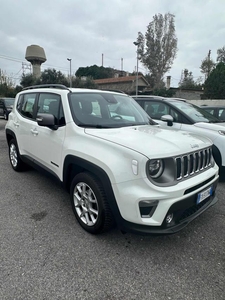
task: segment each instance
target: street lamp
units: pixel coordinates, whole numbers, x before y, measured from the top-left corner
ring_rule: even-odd
[[[72,87],[72,83],[71,70],[71,63],[72,59],[71,58],[67,58],[67,59],[70,63],[70,77],[69,75],[70,83],[70,87]]]
[[[133,42],[134,45],[137,46],[137,59],[136,74],[136,97],[138,94],[138,48],[140,44],[140,42]]]

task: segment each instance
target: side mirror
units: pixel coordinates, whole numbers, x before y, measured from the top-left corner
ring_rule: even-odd
[[[37,115],[36,120],[39,126],[44,126],[48,127],[53,130],[57,130],[58,128],[58,127],[55,123],[55,119],[54,115],[50,114],[41,114],[41,113]]]
[[[162,121],[167,122],[168,127],[169,126],[172,126],[173,124],[173,117],[170,115],[163,115],[161,118]]]

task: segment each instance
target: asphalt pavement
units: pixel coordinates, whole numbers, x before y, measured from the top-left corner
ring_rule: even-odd
[[[5,137],[4,128],[6,121],[0,118],[0,267],[0,300],[28,300],[84,299],[93,300],[162,300],[167,299],[176,300],[216,300],[225,299],[225,181],[219,182],[217,190],[218,203],[192,222],[183,230],[176,234],[167,236],[142,236],[131,234],[122,234],[117,228],[105,234],[95,236],[87,233],[79,226],[73,214],[70,204],[68,193],[56,182],[32,169],[18,174],[11,168],[8,157],[8,149]]]

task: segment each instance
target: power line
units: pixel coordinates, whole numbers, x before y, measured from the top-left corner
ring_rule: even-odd
[[[25,63],[26,63],[26,61],[21,59],[15,58],[8,56],[0,54],[0,58],[5,59],[7,60],[22,63],[20,62]],[[66,68],[59,66],[55,66],[47,64],[44,65],[46,66],[56,68],[61,69],[59,70],[70,71],[68,70],[70,69]]]
[[[7,56],[3,55],[0,54],[0,58],[1,58],[12,61],[18,62],[22,63],[20,62],[24,62],[24,60],[19,59]]]

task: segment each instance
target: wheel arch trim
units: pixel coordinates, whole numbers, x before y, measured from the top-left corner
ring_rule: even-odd
[[[117,225],[121,224],[123,218],[122,217],[119,211],[119,210],[115,197],[112,187],[111,182],[107,173],[100,167],[82,158],[71,155],[67,155],[64,161],[63,170],[63,183],[64,187],[68,190],[72,181],[73,177],[77,174],[81,172],[85,172],[85,171],[89,172],[98,178],[98,179],[102,184],[104,188],[107,200],[114,217],[117,224]]]

